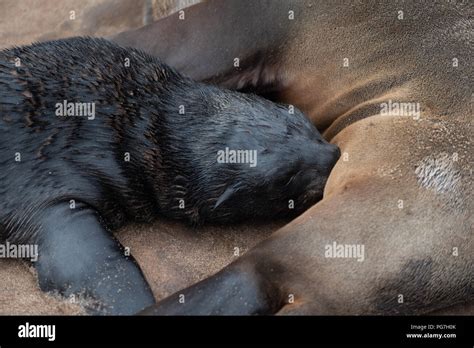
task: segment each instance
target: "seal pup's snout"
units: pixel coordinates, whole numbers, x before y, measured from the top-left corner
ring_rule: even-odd
[[[325,153],[326,161],[326,167],[328,171],[328,174],[336,164],[336,163],[339,159],[341,156],[341,151],[337,145],[332,144],[328,144],[326,147],[326,155]]]
[[[314,168],[318,169],[321,174],[328,176],[332,169],[342,154],[338,146],[330,143],[325,142],[323,143],[317,143],[312,147],[310,165]]]

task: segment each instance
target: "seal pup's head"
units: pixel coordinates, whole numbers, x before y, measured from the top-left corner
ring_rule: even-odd
[[[162,133],[162,160],[172,162],[172,173],[167,172],[167,188],[159,200],[165,214],[175,218],[186,218],[193,223],[208,222],[241,222],[300,214],[321,199],[326,181],[340,154],[338,147],[325,141],[318,131],[298,109],[277,104],[257,96],[219,89],[215,87],[198,84],[198,89],[195,85],[185,94],[174,98],[182,107],[182,113],[167,114],[167,132]]]

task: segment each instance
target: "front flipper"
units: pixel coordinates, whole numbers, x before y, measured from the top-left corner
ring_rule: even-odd
[[[228,266],[213,276],[175,294],[146,309],[138,314],[145,315],[268,315],[276,313],[285,304],[281,291],[259,271],[255,264],[238,262]]]
[[[87,311],[93,314],[130,315],[154,303],[154,298],[140,268],[131,256],[125,256],[121,244],[109,234],[101,224],[99,215],[93,210],[83,205],[79,205],[74,209],[70,209],[68,204],[62,203],[47,208],[41,218],[38,240],[38,260],[35,266],[38,274],[40,287],[44,291],[56,291],[67,297],[74,295],[86,299],[85,304]]]

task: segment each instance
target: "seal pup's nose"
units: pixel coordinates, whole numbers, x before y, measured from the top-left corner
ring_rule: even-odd
[[[337,162],[341,155],[341,153],[340,149],[337,145],[331,144],[330,144],[332,147],[332,155],[334,159],[334,165]]]
[[[319,158],[318,165],[319,168],[323,170],[320,171],[328,176],[329,174],[341,155],[341,151],[337,145],[326,143],[322,148],[320,147],[316,158]]]

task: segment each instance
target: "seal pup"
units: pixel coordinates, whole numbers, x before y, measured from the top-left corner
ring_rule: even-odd
[[[127,49],[103,39],[73,38],[7,49],[0,52],[0,238],[10,243],[38,245],[38,259],[35,264],[41,289],[84,298],[89,312],[100,314],[132,314],[154,302],[152,293],[139,267],[128,251],[116,241],[110,232],[131,221],[148,222],[159,216],[182,220],[192,224],[236,222],[299,214],[321,198],[325,182],[339,155],[339,148],[326,142],[299,110],[272,103],[255,95],[246,95],[195,82],[161,63],[158,59],[135,49]]]

